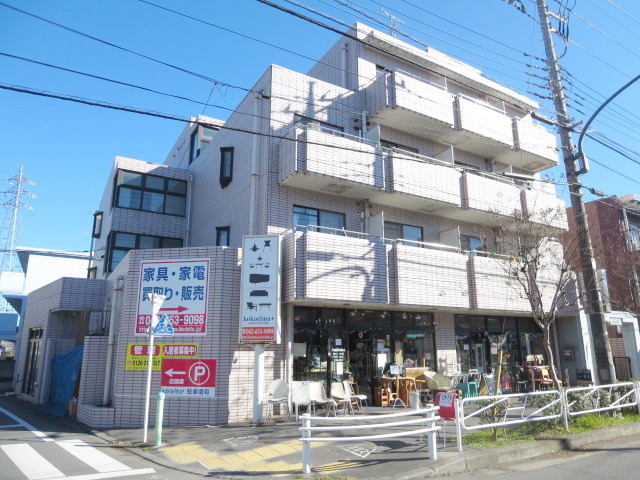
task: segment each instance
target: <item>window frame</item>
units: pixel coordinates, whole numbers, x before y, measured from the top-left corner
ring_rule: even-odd
[[[416,245],[412,242],[424,242],[424,231],[423,227],[419,226],[384,220],[384,236],[386,240],[395,240],[399,241],[403,245],[420,247],[422,245]],[[391,238],[387,236],[387,227],[391,225],[401,227],[402,237]],[[416,240],[409,238],[405,238],[405,227],[407,227],[419,229],[420,233],[420,239]],[[408,241],[412,243],[407,244],[403,241]]]
[[[220,147],[220,170],[219,181],[221,188],[225,188],[232,182],[233,176],[234,151],[234,147]],[[230,158],[228,167],[229,175],[225,175],[226,165],[225,154],[230,153]]]
[[[128,253],[130,250],[139,249],[145,249],[140,247],[140,242],[142,237],[147,237],[160,240],[160,248],[182,248],[184,245],[184,239],[176,237],[167,237],[129,232],[117,231],[111,231],[109,234],[107,245],[108,250],[105,256],[105,261],[104,270],[107,272],[112,272],[118,265],[112,265],[113,259],[113,255],[115,251]],[[116,247],[115,243],[118,234],[135,236],[134,246],[126,249],[123,247]],[[165,241],[176,241],[180,241],[180,247],[168,246],[164,246]]]
[[[298,231],[304,231],[309,230],[322,233],[327,233],[338,234],[338,229],[322,224],[322,213],[341,216],[342,222],[342,231],[346,230],[346,214],[342,212],[338,212],[299,205],[293,205],[292,212],[292,223],[294,223],[293,227],[296,227]],[[317,221],[316,225],[309,225],[303,226],[295,224],[296,208],[313,211],[315,212]],[[323,229],[334,229],[335,231],[328,232],[326,230],[323,232]]]
[[[230,246],[230,226],[224,226],[222,227],[216,227],[216,246]],[[222,234],[226,234],[226,244],[222,244],[221,242],[221,238]]]
[[[188,181],[180,179],[138,172],[122,169],[118,169],[115,176],[115,184],[112,202],[113,207],[121,208],[130,210],[143,211],[158,214],[180,217],[186,217],[187,211]],[[144,204],[145,194],[160,194],[163,196],[162,203],[162,211],[144,208]],[[138,206],[128,206],[120,204],[121,192],[124,190],[135,192],[139,195]],[[167,212],[168,198],[171,197],[184,199],[184,211],[180,213]],[[128,173],[141,176],[141,185],[128,185],[122,182],[121,177]],[[184,194],[170,190],[170,182],[179,182],[184,184]],[[161,179],[163,183],[162,189],[147,185],[148,181],[150,184],[152,179]]]

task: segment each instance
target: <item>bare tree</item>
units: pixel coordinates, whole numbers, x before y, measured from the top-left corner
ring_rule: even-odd
[[[576,250],[566,252],[560,240],[563,231],[560,227],[565,223],[566,216],[564,207],[536,209],[534,216],[518,211],[509,216],[493,215],[491,224],[479,227],[477,231],[488,252],[494,252],[497,262],[507,278],[505,288],[512,289],[517,296],[528,301],[533,319],[542,331],[544,348],[553,381],[557,389],[561,385],[558,374],[551,341],[551,328],[558,314],[562,309],[569,308],[576,303],[576,276],[573,269],[578,266],[578,256]]]

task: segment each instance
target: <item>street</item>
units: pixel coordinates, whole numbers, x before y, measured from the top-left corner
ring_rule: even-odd
[[[467,473],[451,476],[456,480],[460,480],[496,477],[505,480],[522,480],[524,471],[531,478],[543,478],[547,480],[564,480],[568,478],[578,478],[582,480],[600,479],[621,480],[640,478],[640,437],[635,436],[620,438],[612,441],[589,445],[578,451],[562,451],[531,460],[486,468]]]
[[[43,416],[40,412],[40,407],[10,401],[3,398],[0,402],[0,472],[0,478],[7,480],[42,480],[46,479],[87,480],[118,478],[126,479],[169,480],[191,478],[196,476],[163,467],[129,452],[122,445],[112,444],[93,435],[81,425],[67,418],[59,419],[51,419]]]

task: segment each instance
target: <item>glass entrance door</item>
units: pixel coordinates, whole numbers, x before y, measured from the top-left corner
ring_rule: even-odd
[[[479,373],[485,373],[486,367],[486,360],[485,347],[484,343],[473,343],[473,350],[471,360],[472,368],[477,369]]]

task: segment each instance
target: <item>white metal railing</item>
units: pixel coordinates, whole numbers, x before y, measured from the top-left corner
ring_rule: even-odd
[[[505,108],[501,109],[483,101],[482,100],[471,97],[464,94],[459,93],[458,95],[459,97],[472,102],[481,106],[486,107],[490,109],[492,109],[504,115],[507,115],[504,109]]]
[[[313,417],[308,414],[301,415],[302,425],[300,429],[302,433],[302,473],[307,474],[311,471],[311,442],[353,442],[394,438],[427,434],[428,440],[428,458],[433,460],[437,459],[436,439],[436,432],[442,428],[434,424],[441,418],[437,415],[439,407],[428,404],[427,408],[421,409],[408,410],[394,414],[351,417]],[[324,436],[313,438],[312,434],[320,432],[338,432],[342,433],[364,429],[384,432],[367,435],[331,437]],[[389,427],[402,427],[421,424],[421,428],[389,432]],[[386,422],[380,422],[380,420],[391,419],[416,415],[420,417],[415,419]],[[319,423],[338,423],[341,425],[321,426],[312,426],[312,422]],[[378,423],[366,423],[370,421],[375,421]],[[344,425],[350,422],[354,425]]]
[[[401,69],[395,69],[394,72],[398,73],[404,76],[407,76],[414,79],[431,86],[439,88],[445,91],[447,91],[447,87],[433,82],[429,80],[427,80],[419,76],[403,70]]]
[[[625,382],[623,383],[584,387],[569,388],[564,391],[566,397],[565,406],[566,415],[571,417],[589,413],[603,412],[630,407],[639,407],[638,398],[638,384],[633,382]],[[574,410],[575,407],[584,407],[578,410]]]
[[[458,451],[462,451],[462,429],[469,431],[491,428],[498,428],[525,423],[549,420],[561,418],[562,414],[562,393],[556,390],[546,391],[464,398],[456,401],[456,425],[458,441]],[[530,401],[536,397],[544,399],[542,405],[535,405]],[[479,424],[468,424],[470,420],[479,420],[485,417]],[[468,411],[476,407],[471,413],[465,414],[465,404]],[[519,416],[513,416],[514,412],[519,412]]]

